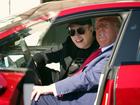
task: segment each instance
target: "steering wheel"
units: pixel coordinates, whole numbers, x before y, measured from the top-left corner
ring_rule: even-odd
[[[26,63],[26,67],[35,71],[37,75],[35,75],[35,76],[37,80],[36,84],[37,83],[38,84],[42,84],[41,81],[40,77],[38,72],[39,72],[37,69],[36,65],[31,55],[31,53],[24,39],[25,38],[20,37],[20,43],[21,47],[24,57]]]

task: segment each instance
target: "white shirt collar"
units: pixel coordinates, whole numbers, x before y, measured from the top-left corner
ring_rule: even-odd
[[[102,53],[103,52],[110,47],[113,46],[114,43],[111,44],[105,47],[101,48]]]

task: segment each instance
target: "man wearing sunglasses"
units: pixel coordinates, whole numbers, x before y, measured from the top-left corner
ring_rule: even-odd
[[[93,27],[90,21],[92,21],[87,19],[86,20],[74,22],[70,24],[68,28],[69,34],[71,38],[75,45],[79,48],[86,49],[90,47],[92,45],[93,41],[95,38],[93,38],[93,31],[94,33]]]
[[[93,105],[96,97],[96,93],[98,88],[99,80],[100,76],[103,71],[105,66],[107,63],[112,52],[113,43],[114,43],[119,31],[119,29],[121,25],[121,23],[118,17],[116,16],[107,16],[103,17],[98,17],[96,20],[96,25],[95,23],[96,28],[96,32],[97,32],[96,36],[97,40],[100,45],[101,53],[89,63],[87,64],[85,69],[83,71],[76,75],[69,77],[65,79],[52,84],[48,86],[34,86],[33,89],[31,97],[32,103],[32,105]]]
[[[61,48],[60,49],[56,49],[52,48],[50,52],[44,52],[38,53],[33,56],[33,59],[36,64],[37,67],[35,68],[38,70],[38,74],[39,74],[43,85],[47,85],[65,78],[74,74],[79,68],[84,61],[93,51],[97,49],[99,45],[98,44],[95,37],[95,33],[93,28],[91,19],[87,19],[88,18],[84,19],[71,21],[72,22],[68,23],[68,27],[66,27],[67,32],[68,30],[68,35],[69,35],[64,43],[63,43]],[[49,63],[60,63],[60,72],[51,68],[44,66]],[[28,67],[33,68],[31,64],[33,63],[30,63]]]

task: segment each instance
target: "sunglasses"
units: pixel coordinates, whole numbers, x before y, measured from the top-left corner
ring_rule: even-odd
[[[72,36],[76,35],[76,31],[77,33],[77,35],[81,35],[85,34],[85,29],[82,27],[80,27],[76,29],[71,29],[69,28],[68,32],[70,36]]]

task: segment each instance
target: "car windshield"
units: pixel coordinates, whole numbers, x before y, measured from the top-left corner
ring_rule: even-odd
[[[29,26],[24,27],[23,28],[20,24],[18,28],[22,28],[20,30],[16,29],[18,27],[14,27],[16,28],[14,30],[13,28],[8,30],[9,31],[2,34],[3,35],[9,35],[6,37],[1,39],[0,44],[1,42],[1,54],[6,54],[2,56],[9,55],[6,61],[4,56],[4,59],[5,63],[4,63],[7,68],[8,66],[8,62],[10,61],[14,61],[18,59],[22,56],[23,56],[22,52],[20,52],[25,49],[23,48],[21,47],[34,46],[41,46],[41,40],[47,31],[49,27],[51,24],[51,22],[49,21],[44,21],[40,22],[35,22],[37,23]],[[24,45],[27,44],[27,46]],[[12,59],[13,57],[14,59],[14,60]],[[9,32],[10,34],[7,33]],[[20,49],[22,48],[22,50]],[[6,62],[7,60],[7,64]],[[12,64],[11,62],[10,64]],[[10,59],[12,60],[9,60]]]
[[[24,57],[26,56],[27,59],[29,60],[27,56],[30,56],[34,54],[35,53],[45,50],[48,50],[55,46],[59,46],[65,39],[66,36],[65,37],[62,35],[66,35],[66,30],[66,24],[52,26],[52,24],[55,19],[55,17],[53,13],[49,13],[51,14],[48,16],[46,16],[43,14],[39,16],[33,17],[35,18],[26,19],[16,20],[19,18],[17,17],[10,18],[1,22],[5,23],[5,27],[0,28],[1,32],[0,33],[0,48],[1,60],[0,67],[21,67],[25,61]],[[48,18],[53,15],[53,18]],[[62,36],[58,37],[59,33]],[[22,66],[25,67],[25,66],[26,65]]]

